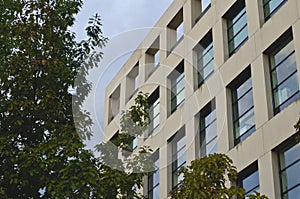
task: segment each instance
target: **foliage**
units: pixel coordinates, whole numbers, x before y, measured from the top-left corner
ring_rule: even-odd
[[[75,34],[69,30],[74,23],[75,17],[84,2],[79,0],[0,0],[0,127],[0,198],[114,198],[120,193],[127,197],[132,198],[132,183],[140,184],[141,177],[122,171],[117,171],[103,164],[102,160],[94,157],[93,153],[85,148],[81,138],[88,139],[91,135],[90,127],[92,123],[88,112],[81,111],[82,104],[91,88],[91,84],[85,79],[89,69],[96,67],[103,54],[97,50],[103,47],[107,40],[103,35],[101,29],[102,24],[99,15],[92,16],[86,29],[88,39],[80,42],[75,41]],[[142,154],[141,156],[133,156],[131,164],[135,165],[139,158],[147,158]],[[70,88],[74,88],[75,96],[69,92]]]
[[[184,178],[179,187],[171,191],[170,194],[171,198],[176,199],[200,199],[204,198],[211,199],[232,198],[235,196],[239,198],[244,198],[245,189],[232,185],[228,187],[226,185],[227,179],[231,182],[236,182],[238,174],[236,168],[233,164],[230,158],[224,154],[211,154],[206,157],[192,161],[190,166],[187,166],[187,168],[181,167],[178,174],[184,173]],[[250,196],[251,199],[266,199],[266,196],[261,196],[258,194]]]
[[[107,190],[114,190],[111,194],[106,196],[106,198],[128,198],[145,198],[136,192],[132,187],[141,188],[144,175],[154,169],[151,161],[149,161],[151,149],[147,147],[140,147],[139,151],[132,153],[132,143],[134,138],[141,135],[147,127],[148,123],[148,95],[140,92],[135,99],[135,104],[125,111],[121,112],[121,131],[108,142],[98,145],[97,148],[101,153],[101,161],[105,163],[103,167],[102,173],[107,173],[106,177],[108,182]],[[110,183],[115,180],[119,181],[116,183]]]
[[[248,198],[251,199],[268,199],[268,197],[264,195],[262,195],[259,193],[255,191],[254,190],[254,194],[249,195]]]

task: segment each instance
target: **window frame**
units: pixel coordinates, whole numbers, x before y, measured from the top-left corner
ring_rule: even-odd
[[[149,115],[148,132],[147,137],[148,137],[159,127],[160,123],[160,102],[159,91],[160,91],[159,87],[149,96],[148,100],[149,110]],[[154,121],[158,116],[158,121],[159,121],[157,125],[155,127],[154,125]],[[155,116],[153,110],[156,108],[158,108],[158,112]],[[151,125],[152,123],[153,125],[153,126]]]
[[[245,193],[244,196],[246,196],[253,193],[255,191],[259,191],[260,187],[259,175],[258,164],[256,161],[249,166],[238,173],[237,185],[245,189]],[[258,180],[258,184],[256,186],[252,187],[251,188],[251,189],[247,191],[243,185],[243,181],[251,176],[256,173],[257,173]]]
[[[270,10],[272,9],[269,9],[269,13],[270,14],[266,15],[266,8],[272,0],[262,0],[263,6],[264,19],[265,21],[269,20],[281,7],[289,0],[281,0],[281,1],[271,12]]]
[[[241,46],[248,40],[248,28],[247,13],[246,9],[245,0],[238,0],[225,14],[223,17],[226,21],[227,39],[228,53],[229,57],[231,56],[238,51]],[[245,23],[234,35],[234,31],[231,31],[232,30],[237,26],[234,26],[240,22],[240,21],[245,15]],[[242,33],[246,28],[247,36],[240,41],[236,44],[235,45],[234,39]],[[233,47],[231,50],[231,41],[233,43]],[[232,32],[232,37],[230,33]]]
[[[157,198],[153,198],[154,194],[153,194],[155,189],[158,189],[158,194],[159,192],[159,187],[160,183],[159,178],[160,174],[159,169],[160,171],[159,164],[160,164],[159,159],[159,149],[153,153],[151,157],[152,160],[155,167],[159,167],[155,169],[155,171],[147,176],[147,180],[148,184],[147,189],[147,195],[149,199],[159,199]],[[154,179],[153,181],[154,175],[158,175],[158,181],[155,185]],[[152,182],[154,183],[149,183]],[[152,184],[151,186],[149,185]],[[152,198],[151,196],[152,193]],[[152,177],[152,181],[151,179]],[[159,165],[156,165],[157,164]]]
[[[199,153],[199,157],[201,158],[214,153],[209,152],[208,154],[207,150],[207,146],[215,141],[216,141],[216,145],[218,145],[217,139],[218,137],[217,129],[217,125],[216,108],[215,99],[214,99],[208,103],[205,107],[200,110],[199,115],[199,141],[200,145],[199,149],[200,149]],[[207,142],[205,142],[205,138],[207,137],[207,131],[206,133],[207,128],[212,127],[210,126],[214,125],[216,126],[214,130],[215,130],[215,135]],[[209,124],[206,124],[205,121],[207,117],[212,117],[212,113],[214,117],[215,118],[210,118]],[[205,150],[206,151],[202,150],[205,146]],[[205,154],[202,153],[205,152]],[[204,124],[204,128],[203,126]]]
[[[300,142],[297,142],[296,140],[296,136],[292,136],[282,144],[276,149],[278,160],[278,172],[280,183],[280,189],[281,197],[284,198],[284,195],[288,194],[289,192],[298,188],[299,190],[300,188],[300,180],[299,178],[298,183],[290,188],[287,187],[285,191],[284,190],[283,185],[283,181],[282,176],[284,172],[286,175],[286,171],[290,168],[300,163],[300,154],[298,158],[291,163],[283,168],[282,167],[282,154],[284,157],[284,153],[295,147],[297,148],[300,147]],[[286,181],[288,181],[287,177],[285,174]],[[299,136],[299,132],[295,134],[298,134]]]
[[[178,174],[179,169],[183,166],[185,167],[186,165],[186,144],[185,131],[185,127],[183,127],[178,131],[170,138],[169,143],[171,143],[171,156],[172,160],[171,169],[171,188],[173,189],[179,186],[181,181],[179,181],[180,176]],[[179,150],[177,147],[177,145],[181,140],[184,144]],[[184,161],[179,165],[177,165],[178,159],[183,157],[184,159]],[[183,155],[178,158],[179,153],[182,152],[183,150]],[[174,158],[176,155],[176,159]],[[176,152],[175,150],[176,148]],[[176,184],[175,183],[176,180]]]
[[[193,50],[194,50],[196,58],[195,61],[197,72],[197,81],[198,89],[214,72],[214,50],[213,41],[212,30],[210,30],[200,41],[194,48]],[[208,68],[212,66],[212,70],[209,71],[208,74],[204,75],[206,74],[201,75],[201,72],[204,72],[206,68]],[[204,64],[199,61],[203,61],[202,62],[206,59],[206,55],[207,56],[211,57],[208,62]]]
[[[169,76],[168,78],[170,81],[171,82],[170,87],[170,94],[171,92],[170,98],[170,102],[171,114],[173,113],[184,103],[185,99],[185,82],[184,65],[184,61],[181,61],[180,63]],[[183,96],[182,100],[178,102],[177,98],[183,91]],[[179,84],[183,83],[182,84],[184,85],[182,87],[178,92],[177,89],[176,89]]]
[[[293,72],[292,72],[280,82],[276,82],[276,86],[274,85],[274,81],[276,81],[273,76],[273,74],[275,74],[277,79],[278,72],[280,72],[276,70],[280,67],[284,66],[286,65],[281,65],[290,58],[295,55],[295,48],[294,41],[291,28],[282,35],[266,50],[265,50],[264,54],[266,54],[268,61],[268,65],[270,81],[273,114],[276,115],[287,107],[300,97],[300,93],[298,75],[297,77],[298,70],[296,57],[294,60],[295,64],[295,68]],[[279,99],[280,97],[278,88],[291,79],[295,75],[297,80],[293,83],[297,83],[298,89],[295,93],[292,94],[288,97],[282,102],[277,105],[276,106],[276,101],[280,101]],[[272,58],[279,54],[284,48],[288,46],[289,45],[293,45],[293,50],[284,58],[277,64],[273,65],[272,62]],[[277,89],[277,93],[276,95],[276,91]]]
[[[234,146],[235,146],[244,140],[253,133],[256,129],[255,119],[254,106],[253,89],[253,85],[250,66],[249,66],[240,74],[230,83],[229,87],[231,91],[231,98],[232,116],[233,134],[234,142]],[[245,116],[249,113],[251,113],[252,110],[253,112],[253,116],[251,116],[252,114],[249,116],[253,117],[254,123],[254,125],[253,125],[240,135],[241,132],[237,132],[236,125],[235,125],[237,121],[238,125],[243,118]],[[251,91],[252,92],[252,96],[251,94],[253,104],[249,108],[245,109],[242,115],[239,115],[239,104],[238,102],[248,95]],[[251,81],[251,87],[246,90],[242,95],[238,97],[237,92],[237,90],[243,86],[247,81]]]

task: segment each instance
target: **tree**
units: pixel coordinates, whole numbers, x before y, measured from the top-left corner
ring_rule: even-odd
[[[97,148],[101,153],[101,162],[105,163],[102,168],[102,174],[107,183],[103,183],[107,190],[109,190],[105,198],[126,198],[130,199],[135,198],[139,199],[145,197],[137,193],[134,187],[141,188],[143,183],[143,177],[147,174],[154,170],[153,162],[151,161],[150,157],[152,150],[147,146],[138,148],[140,150],[132,154],[132,145],[134,138],[143,134],[148,126],[148,94],[144,94],[140,92],[135,99],[135,104],[125,111],[121,112],[121,131],[108,142],[102,143],[97,146]]]
[[[233,164],[230,158],[224,154],[210,154],[209,156],[199,159],[192,161],[190,166],[187,166],[187,168],[181,167],[179,171],[179,174],[183,173],[184,178],[180,186],[170,192],[171,198],[176,199],[188,199],[192,198],[197,199],[208,198],[206,199],[229,198],[233,198],[233,196],[237,196],[239,198],[244,198],[245,189],[232,185],[229,187],[226,186],[226,181],[228,180],[232,182],[236,181],[238,174],[236,168]],[[258,193],[250,196],[251,199],[267,199],[267,196],[262,196]]]
[[[90,19],[88,27],[86,28],[88,39],[80,42],[75,41],[75,34],[69,30],[74,23],[75,17],[84,2],[79,0],[0,0],[0,109],[0,198],[111,198],[117,194],[132,195],[132,183],[139,184],[140,178],[122,171],[117,172],[103,163],[101,158],[96,158],[91,151],[85,149],[82,139],[88,139],[91,135],[90,126],[92,122],[87,111],[81,110],[82,104],[91,88],[91,84],[86,79],[87,71],[97,65],[102,55],[97,49],[104,46],[107,40],[103,35],[101,29],[101,19],[97,14]],[[70,88],[74,88],[74,94],[69,92]]]

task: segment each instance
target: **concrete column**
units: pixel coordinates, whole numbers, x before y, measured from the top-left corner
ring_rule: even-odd
[[[159,187],[160,192],[159,195],[160,197],[158,198],[167,198],[168,194],[168,179],[170,176],[168,172],[168,157],[169,155],[167,142],[165,142],[163,146],[162,145],[159,151],[160,165],[160,174],[159,178],[160,182]]]
[[[247,20],[248,32],[248,36],[249,38],[253,36],[256,31],[259,30],[261,22],[260,16],[260,12],[259,14],[261,8],[259,6],[259,2],[256,0],[257,1],[250,0],[246,0],[246,12]]]
[[[269,197],[267,198],[277,199],[281,198],[280,195],[280,184],[278,174],[279,176],[278,169],[278,163],[276,154],[273,153],[275,152],[270,151],[258,159],[259,183],[260,181],[260,193],[265,195]]]
[[[268,121],[272,114],[272,100],[270,88],[270,80],[269,76],[270,76],[268,68],[268,63],[263,62],[267,62],[266,57],[263,56],[265,55],[260,55],[251,65],[252,87],[253,87],[254,109],[256,129],[257,129],[262,126],[262,125]]]
[[[218,69],[224,63],[226,54],[228,54],[228,51],[227,46],[223,38],[224,37],[225,37],[224,33],[226,33],[226,28],[224,28],[222,19],[221,19],[216,22],[212,29],[213,39],[214,53],[214,57],[215,69]],[[215,47],[218,46],[218,48]]]
[[[145,54],[147,53],[143,54],[139,60],[139,85],[143,85],[141,84],[145,83],[146,79],[146,74],[147,76],[146,70],[147,65],[146,67],[146,65],[147,61],[146,63],[146,58],[147,54]]]
[[[164,63],[162,62],[166,59],[167,55],[167,30],[165,26],[165,30],[164,28],[160,35],[160,51],[161,49],[160,56],[160,63]]]
[[[218,142],[218,151],[221,153],[225,153],[229,151],[231,147],[230,148],[230,142],[233,147],[233,134],[229,127],[232,126],[232,121],[231,110],[230,113],[231,107],[227,107],[231,105],[231,103],[226,99],[229,97],[227,92],[230,92],[225,89],[217,95],[215,99],[216,101],[216,108],[217,122],[217,126],[218,138],[217,136]]]
[[[189,165],[190,165],[191,161],[196,159],[196,150],[195,145],[198,143],[196,139],[196,132],[194,123],[194,119],[190,119],[192,120],[187,121],[185,127],[185,132],[186,138],[185,136],[186,142],[186,164]]]
[[[189,33],[192,28],[192,20],[191,9],[192,1],[186,1],[184,5],[183,6],[183,16],[184,34],[185,34]]]

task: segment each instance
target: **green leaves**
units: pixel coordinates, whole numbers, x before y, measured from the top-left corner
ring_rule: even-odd
[[[171,198],[178,199],[191,199],[189,198],[198,199],[206,198],[209,199],[214,199],[233,198],[235,195],[239,198],[244,198],[245,189],[233,185],[227,186],[227,180],[235,182],[237,178],[237,172],[236,168],[233,164],[232,160],[224,154],[210,154],[209,156],[198,159],[191,162],[191,165],[187,166],[187,168],[182,167],[179,172],[184,174],[184,179],[182,182],[181,186],[171,191],[170,194]],[[257,194],[252,196],[251,195],[251,199],[259,198],[266,199],[268,197]]]
[[[107,40],[102,34],[99,15],[89,27],[93,32],[87,40],[78,43],[75,39],[75,34],[69,31],[75,20],[74,16],[78,13],[83,3],[83,0],[36,0],[32,1],[14,0],[2,0],[0,4],[0,134],[0,198],[7,198],[92,198],[101,198],[100,179],[100,163],[90,151],[86,150],[76,130],[80,130],[85,137],[89,137],[91,120],[88,113],[80,110],[81,106],[91,87],[90,83],[86,79],[87,71],[101,60],[95,55],[90,60],[86,60],[91,49],[102,48]],[[68,92],[69,88],[74,86],[79,75],[81,75],[78,85],[78,97],[72,103],[72,95]],[[80,117],[81,122],[77,129],[75,128],[74,117]],[[76,115],[73,115],[72,108],[74,104],[78,107]]]

